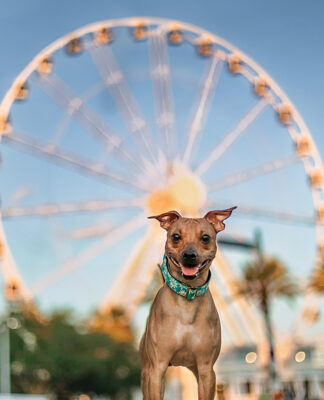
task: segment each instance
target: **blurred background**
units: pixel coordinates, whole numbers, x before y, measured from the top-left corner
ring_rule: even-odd
[[[186,216],[201,216],[210,210],[238,206],[218,240],[218,253],[212,268],[211,291],[220,314],[224,346],[215,367],[217,378],[217,399],[324,399],[323,257],[324,253],[324,188],[322,159],[324,141],[321,131],[324,122],[322,65],[324,58],[319,45],[324,34],[322,21],[324,6],[320,1],[310,3],[291,1],[203,1],[198,3],[133,1],[1,1],[0,28],[0,122],[1,182],[0,257],[2,294],[0,301],[0,398],[115,399],[140,399],[140,369],[137,349],[152,299],[163,282],[159,271],[166,233],[146,217],[174,209]],[[165,399],[197,399],[193,375],[181,368],[168,368]]]

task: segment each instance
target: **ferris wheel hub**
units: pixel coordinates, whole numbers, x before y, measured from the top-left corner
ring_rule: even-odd
[[[153,191],[149,196],[147,200],[147,206],[151,214],[159,214],[174,209],[178,210],[178,211],[191,216],[195,216],[205,203],[206,197],[206,190],[205,186],[199,178],[195,174],[180,167],[177,167],[169,178],[166,185],[162,188]]]

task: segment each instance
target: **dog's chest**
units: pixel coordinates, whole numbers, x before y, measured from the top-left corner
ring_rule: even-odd
[[[195,321],[191,324],[184,323],[179,320],[174,323],[174,327],[169,339],[174,341],[174,352],[171,361],[171,365],[178,366],[176,365],[188,366],[195,365],[196,361],[200,354],[205,353],[213,353],[213,348],[217,346],[217,337],[216,332],[212,328],[205,324],[201,326],[202,324]]]
[[[152,346],[152,351],[159,355],[160,358],[167,358],[171,365],[178,366],[176,365],[189,366],[196,365],[198,359],[204,358],[215,361],[220,347],[220,325],[217,312],[211,296],[208,292],[202,297],[189,301],[170,291],[169,288],[163,287],[158,294],[152,306],[148,322],[146,339],[148,342],[148,347]]]
[[[175,314],[173,318],[173,332],[176,342],[185,343],[189,342],[192,344],[199,343],[205,336],[209,337],[213,336],[215,332],[216,324],[210,322],[216,319],[213,313],[205,312],[198,310],[194,312],[191,310],[181,309]]]
[[[175,342],[179,347],[188,346],[195,346],[200,344],[202,338],[200,334],[199,333],[198,326],[195,325],[197,324],[191,323],[184,323],[179,320],[175,321],[173,333],[174,338]]]

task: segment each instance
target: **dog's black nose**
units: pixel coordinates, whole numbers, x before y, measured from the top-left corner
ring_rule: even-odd
[[[183,253],[183,260],[186,262],[191,263],[195,262],[198,256],[197,252],[196,251],[191,249],[192,250],[185,250]]]

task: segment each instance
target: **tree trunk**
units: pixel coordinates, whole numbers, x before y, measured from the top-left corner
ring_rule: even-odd
[[[266,390],[269,392],[273,392],[275,388],[276,374],[276,367],[274,350],[273,337],[271,319],[268,301],[265,294],[262,299],[261,306],[264,318],[266,333],[269,349],[269,359],[267,367],[267,373]]]

